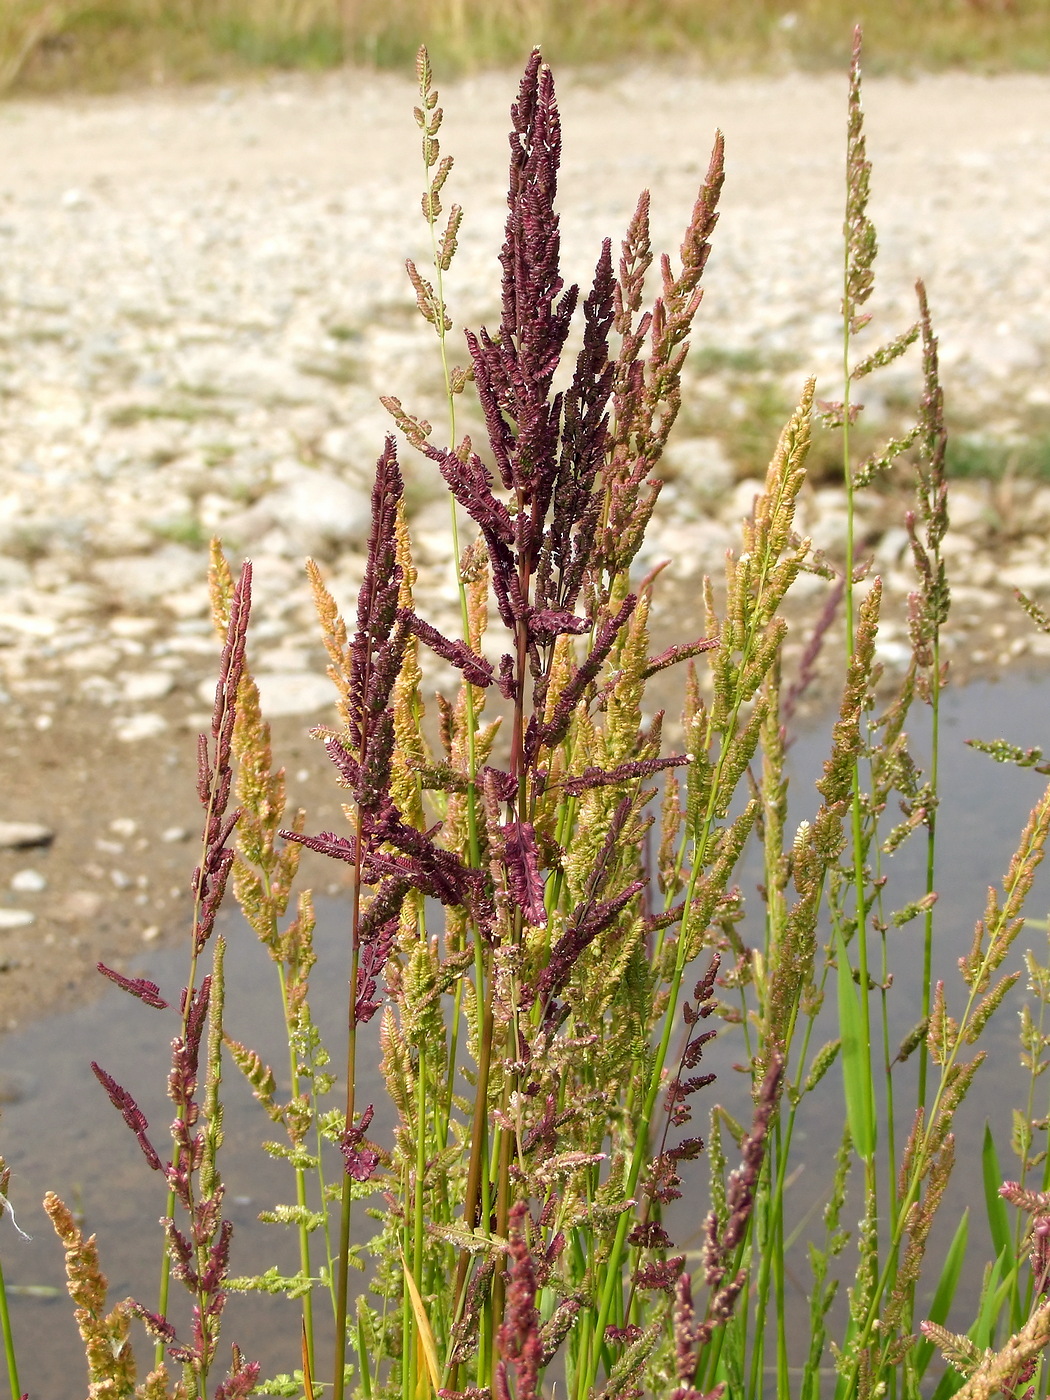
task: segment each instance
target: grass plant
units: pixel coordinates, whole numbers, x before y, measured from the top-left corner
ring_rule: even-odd
[[[870,218],[857,30],[848,88],[840,399],[821,399],[803,382],[722,581],[707,580],[676,643],[655,652],[648,637],[662,569],[640,576],[633,565],[659,501],[659,460],[682,403],[681,377],[715,228],[724,161],[719,135],[676,258],[654,255],[643,193],[617,256],[607,239],[583,301],[560,277],[557,196],[561,140],[552,72],[534,50],[513,106],[500,325],[456,336],[445,290],[464,211],[444,201],[454,165],[441,148],[441,108],[426,50],[417,59],[424,195],[433,266],[407,268],[447,386],[448,423],[439,430],[390,396],[392,423],[448,487],[459,591],[459,634],[435,627],[418,595],[398,445],[392,433],[377,460],[366,568],[350,625],[315,563],[308,564],[341,722],[318,732],[346,798],[344,832],[308,833],[306,813],[290,812],[248,662],[251,564],[235,577],[217,542],[212,553],[212,609],[223,647],[212,725],[198,750],[203,826],[186,986],[171,1007],[153,982],[101,969],[173,1031],[171,1146],[161,1150],[132,1093],[101,1065],[94,1072],[164,1184],[163,1266],[157,1301],[108,1304],[97,1252],[55,1196],[46,1205],[63,1244],[94,1396],[231,1400],[248,1394],[452,1400],[606,1400],[631,1395],[813,1400],[1046,1394],[1050,1312],[1050,1160],[1045,1151],[1050,971],[1030,952],[1013,1141],[1017,1178],[1003,1182],[1004,1145],[984,1139],[985,1208],[993,1250],[973,1319],[952,1312],[959,1282],[986,1254],[965,1213],[953,1230],[939,1214],[955,1160],[955,1114],[979,1078],[989,1024],[1007,1015],[1021,970],[1009,962],[1050,826],[1050,788],[1036,804],[952,981],[936,980],[940,711],[950,596],[941,546],[948,522],[947,441],[932,315],[920,282],[914,324],[880,343],[870,329],[877,237]],[[232,1227],[224,1215],[222,1078],[244,1074],[275,1134],[264,1150],[287,1164],[290,1196],[262,1216],[291,1237],[295,1264],[232,1277]],[[856,498],[884,473],[911,479],[910,665],[888,688],[874,657],[883,594],[852,528]],[[273,963],[288,1063],[277,1070],[224,1032],[224,944],[213,925],[230,877],[238,903]],[[345,1028],[318,1025],[311,1010],[314,906],[296,881],[303,846],[353,868],[344,965],[320,974],[349,981]],[[816,415],[839,432],[850,525],[844,559],[816,559],[793,527]],[[786,754],[799,698],[839,634],[842,687],[822,778],[790,815]],[[235,1289],[283,1295],[297,1319],[287,1373],[266,1379],[238,1348],[219,1359],[224,1304]],[[865,381],[918,345],[924,383],[913,429],[859,457],[852,429]],[[815,1226],[788,1217],[802,1120],[835,1080],[843,1109]],[[795,674],[786,673],[784,603],[803,570],[824,575],[828,596]],[[901,1041],[893,976],[908,925],[921,929],[920,1019]],[[360,1101],[357,1070],[364,1055],[379,1055],[396,1127],[372,1134],[376,1105]],[[907,840],[925,843],[923,887],[899,902],[887,858]],[[128,1335],[137,1316],[157,1342],[152,1371],[139,1382]],[[932,752],[922,772],[906,729],[915,707],[928,708]],[[760,894],[746,900],[735,879],[748,844],[761,852]],[[457,430],[463,395],[475,395],[487,438],[480,446]],[[1050,771],[1040,752],[987,741],[989,758]],[[699,1249],[673,1238],[681,1199],[698,1202]],[[680,674],[678,728],[645,693]],[[740,1093],[711,1072],[716,1030]],[[12,1393],[20,1393],[10,1322],[0,1307]],[[1035,625],[1050,632],[1050,617],[1024,598]],[[799,1280],[799,1235],[811,1281]]]

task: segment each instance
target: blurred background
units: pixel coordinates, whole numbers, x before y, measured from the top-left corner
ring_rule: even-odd
[[[522,50],[540,42],[551,62],[581,64],[647,59],[686,59],[723,74],[741,70],[840,69],[847,63],[851,24],[864,23],[873,70],[908,72],[959,66],[978,71],[1045,70],[1050,59],[1050,0],[745,0],[575,0],[570,5],[551,0],[83,0],[4,0],[0,10],[0,91],[47,93],[68,89],[103,91],[138,85],[229,78],[253,68],[329,68],[345,63],[404,67],[424,39],[445,75],[520,61]]]

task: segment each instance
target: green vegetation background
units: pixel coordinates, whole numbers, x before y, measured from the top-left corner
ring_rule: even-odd
[[[856,21],[864,24],[871,71],[911,71],[961,66],[978,71],[1050,69],[1050,0],[797,0],[622,0],[409,0],[82,0],[2,0],[0,7],[0,91],[43,93],[72,89],[100,91],[148,83],[218,79],[259,67],[325,68],[345,62],[408,68],[422,40],[445,74],[496,64],[517,64],[532,45],[542,43],[547,59],[560,64],[684,58],[721,72],[794,68],[842,70],[848,62],[849,36]]]

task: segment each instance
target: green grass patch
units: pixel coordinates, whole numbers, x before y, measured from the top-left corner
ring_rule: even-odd
[[[715,71],[841,68],[848,59],[849,34],[854,21],[865,23],[871,71],[909,72],[961,67],[981,72],[1012,70],[1045,71],[1050,65],[1050,0],[942,0],[916,5],[906,0],[800,0],[743,0],[729,7],[718,0],[580,0],[570,7],[547,0],[435,0],[423,7],[414,0],[98,0],[93,4],[65,6],[46,0],[8,0],[0,17],[0,88],[32,92],[112,89],[146,83],[225,78],[258,69],[319,69],[351,62],[402,69],[410,65],[422,40],[447,72],[514,63],[537,42],[555,62],[584,64],[645,60],[685,60]]]
[[[192,422],[205,418],[228,417],[226,412],[209,403],[205,406],[191,403],[174,403],[170,404],[126,404],[115,409],[107,416],[111,426],[121,428],[133,427],[142,422],[160,420],[174,420]]]
[[[958,479],[982,478],[996,480],[1017,476],[1050,482],[1050,433],[1013,442],[982,436],[978,434],[960,434],[950,439],[947,454],[947,472],[950,477]]]

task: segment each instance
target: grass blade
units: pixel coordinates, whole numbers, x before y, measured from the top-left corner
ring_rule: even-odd
[[[838,966],[837,987],[841,1042],[841,1058],[846,1108],[850,1132],[858,1154],[866,1161],[870,1161],[875,1149],[875,1120],[868,1048],[863,1032],[863,1024],[858,991],[855,985],[844,940],[840,928],[835,933]]]

